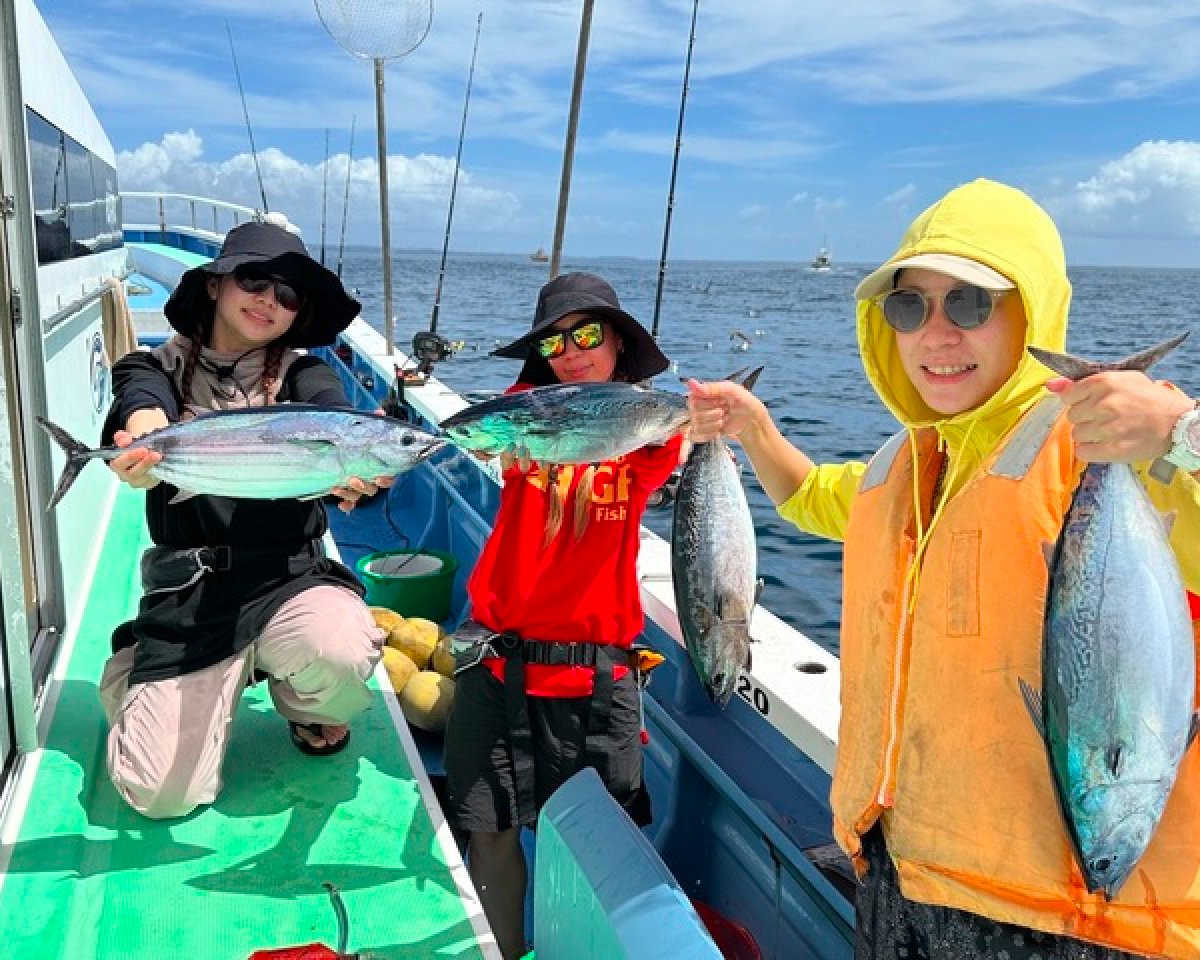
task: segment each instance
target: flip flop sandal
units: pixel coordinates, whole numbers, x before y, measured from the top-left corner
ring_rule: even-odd
[[[347,745],[350,739],[350,733],[348,729],[345,737],[336,743],[327,743],[323,746],[316,746],[303,736],[300,731],[306,732],[313,736],[324,738],[325,734],[325,725],[321,723],[311,723],[307,724],[289,721],[289,729],[292,742],[298,750],[307,755],[314,756],[322,756],[335,754],[343,750]]]

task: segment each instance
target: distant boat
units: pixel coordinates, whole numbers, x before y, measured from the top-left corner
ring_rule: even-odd
[[[528,256],[531,262],[544,263],[549,261],[549,257],[542,247],[540,247]]]
[[[832,261],[827,246],[822,245],[818,252],[811,263],[811,269],[818,271],[830,271],[832,267]]]

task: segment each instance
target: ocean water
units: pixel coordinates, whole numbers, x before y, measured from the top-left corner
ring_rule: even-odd
[[[899,428],[866,381],[855,342],[852,291],[870,267],[837,264],[831,272],[814,272],[805,263],[689,262],[668,265],[659,320],[659,342],[677,369],[655,381],[661,389],[683,389],[676,378],[716,379],[746,365],[765,366],[756,388],[785,435],[817,462],[867,458]],[[502,390],[514,380],[520,363],[488,356],[489,351],[528,330],[538,289],[548,276],[547,267],[517,255],[455,255],[449,258],[443,282],[437,332],[465,344],[455,356],[437,367],[437,376],[458,390]],[[1074,289],[1068,350],[1093,359],[1116,359],[1194,326],[1200,298],[1200,270],[1078,268],[1069,272]],[[806,535],[779,518],[748,465],[743,476],[756,527],[763,605],[829,650],[837,652],[841,594],[841,544]],[[429,327],[441,256],[431,252],[397,253],[393,260],[393,306],[397,345],[406,351],[415,331]],[[626,309],[650,328],[658,279],[658,262],[625,258],[567,259],[560,269],[598,272],[612,283]],[[372,325],[382,330],[382,269],[376,250],[349,248],[344,261],[343,280],[355,290]],[[1200,331],[1153,371],[1156,376],[1173,380],[1194,396],[1200,393]],[[669,534],[670,509],[648,512],[646,524],[664,536]],[[749,349],[734,350],[744,334]]]

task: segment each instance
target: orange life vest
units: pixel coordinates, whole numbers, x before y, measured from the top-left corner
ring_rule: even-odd
[[[1142,860],[1112,903],[1087,892],[1073,853],[1055,793],[1046,750],[1023,703],[1017,679],[1041,689],[1041,640],[1048,576],[1042,545],[1057,540],[1079,473],[1068,427],[1053,404],[1041,403],[1025,416],[999,449],[945,506],[926,548],[911,609],[909,566],[915,551],[911,445],[902,433],[875,455],[851,511],[846,538],[843,627],[841,644],[842,710],[832,799],[837,840],[863,869],[860,837],[880,820],[907,898],[969,911],[1006,922],[1147,955],[1200,959],[1200,744],[1189,747],[1159,826]],[[926,429],[918,434],[921,497],[927,504],[938,470],[935,433]]]

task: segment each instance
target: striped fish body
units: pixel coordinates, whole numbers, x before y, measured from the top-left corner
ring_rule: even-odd
[[[1160,820],[1190,736],[1195,700],[1195,643],[1182,580],[1161,519],[1133,471],[1124,464],[1089,464],[1070,507],[1053,561],[1044,631],[1041,723],[1058,797],[1088,889],[1113,898],[1145,851]]]
[[[283,404],[276,407],[214,412],[147,433],[127,447],[86,448],[53,424],[41,422],[68,455],[68,463],[50,505],[61,499],[81,468],[92,459],[110,461],[127,450],[141,448],[161,453],[162,459],[149,474],[180,489],[180,497],[197,494],[253,499],[308,498],[326,494],[352,477],[369,478],[406,472],[438,449],[444,442],[404,422],[380,415],[302,404]]]
[[[1087,889],[1114,898],[1146,850],[1161,819],[1185,751],[1195,735],[1196,650],[1184,585],[1163,521],[1131,467],[1122,463],[1090,463],[1083,472],[1052,555],[1043,637],[1041,693],[1019,681],[1026,704],[1047,749],[1055,790]],[[1186,332],[1117,362],[1095,362],[1030,346],[1028,351],[1048,368],[1075,381],[1109,370],[1145,371],[1185,341]]]
[[[756,551],[754,527],[738,469],[726,443],[719,439],[693,447],[680,479],[674,511],[671,547],[671,566],[676,608],[691,663],[712,701],[724,707],[734,692],[739,672],[751,666],[749,622],[757,594]]]
[[[603,383],[557,384],[500,396],[465,409],[441,422],[440,427],[453,443],[467,450],[492,455],[507,454],[545,464],[580,464],[597,463],[623,456],[649,444],[662,444],[685,426],[689,418],[685,396],[632,384],[607,382]]]

